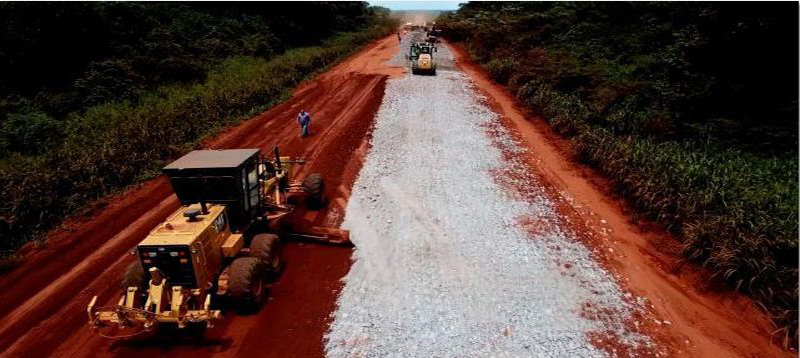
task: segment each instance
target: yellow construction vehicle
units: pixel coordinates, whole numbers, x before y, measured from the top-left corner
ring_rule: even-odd
[[[433,58],[433,53],[437,51],[437,50],[434,44],[426,42],[420,42],[411,44],[408,57],[411,64],[412,74],[425,74],[436,75],[437,64]]]
[[[320,207],[324,202],[322,177],[318,174],[308,175],[302,183],[291,180],[295,165],[302,164],[304,160],[281,157],[275,147],[273,160],[265,160],[258,149],[210,150],[193,151],[163,168],[182,207],[157,226],[129,253],[137,258],[126,270],[122,282],[122,294],[115,305],[97,307],[97,296],[92,299],[87,308],[90,327],[100,335],[109,338],[128,338],[155,331],[160,324],[168,324],[183,328],[193,324],[209,328],[222,317],[220,307],[224,304],[241,313],[254,312],[265,299],[267,283],[278,275],[280,267],[278,254],[280,239],[274,232],[280,219],[291,212],[297,199],[304,199],[309,206]],[[286,237],[336,244],[349,244],[349,232],[340,229],[310,228],[303,233],[281,233]]]

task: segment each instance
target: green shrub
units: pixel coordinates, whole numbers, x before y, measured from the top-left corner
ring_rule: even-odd
[[[0,152],[5,156],[13,152],[27,154],[36,154],[59,135],[61,123],[53,118],[43,111],[37,108],[28,106],[21,108],[19,112],[10,113],[6,116],[6,120],[0,123]]]
[[[618,189],[633,205],[653,219],[680,233],[683,240],[683,253],[689,259],[703,263],[715,276],[730,282],[734,289],[750,294],[768,307],[785,324],[797,316],[797,243],[796,239],[798,208],[797,161],[792,159],[762,158],[735,150],[711,150],[688,143],[659,143],[638,137],[619,137],[606,130],[594,128],[583,131],[575,140],[582,159],[598,168],[610,178],[616,178]]]
[[[105,60],[107,61],[94,62],[90,64],[88,69],[84,75],[75,81],[74,85],[75,89],[83,99],[83,106],[90,106],[115,101],[120,98],[129,98],[138,93],[142,86],[142,80],[139,75],[135,73],[128,61],[120,60]]]
[[[268,59],[292,48],[315,46],[343,31],[362,31],[388,22],[387,10],[369,6],[366,2],[269,2],[255,3],[219,2],[93,2],[53,4],[28,2],[0,2],[0,82],[0,121],[4,121],[8,111],[2,108],[19,97],[32,101],[47,114],[60,121],[71,112],[84,112],[91,106],[125,100],[134,100],[143,93],[169,83],[186,84],[203,81],[211,70],[228,58],[248,56]],[[40,153],[40,148],[31,148],[25,153]]]
[[[514,59],[510,58],[494,58],[488,62],[485,66],[490,75],[493,79],[499,83],[503,84],[507,84],[512,75],[516,72],[518,64]]]

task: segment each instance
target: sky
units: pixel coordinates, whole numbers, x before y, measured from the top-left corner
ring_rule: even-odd
[[[369,1],[370,5],[380,6],[388,8],[391,10],[457,10],[459,2],[460,3],[466,2],[466,0],[460,1]]]

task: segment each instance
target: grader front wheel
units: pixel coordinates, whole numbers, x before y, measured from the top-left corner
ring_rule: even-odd
[[[234,306],[234,310],[241,314],[246,314],[256,312],[264,299],[265,294],[264,271],[264,266],[260,259],[255,257],[243,257],[235,259],[231,266],[228,288]]]
[[[314,173],[307,176],[303,182],[303,186],[306,193],[306,203],[309,208],[314,209],[318,209],[323,206],[324,202],[324,182],[321,175],[322,174]]]
[[[274,234],[263,233],[254,236],[251,243],[249,256],[259,259],[265,270],[265,275],[270,279],[276,278],[280,270],[279,249],[279,237]]]
[[[140,289],[139,293],[140,292],[144,292],[145,278],[144,271],[141,262],[137,260],[129,265],[126,269],[124,273],[122,281],[120,286],[123,294],[127,292],[128,287],[136,287]]]

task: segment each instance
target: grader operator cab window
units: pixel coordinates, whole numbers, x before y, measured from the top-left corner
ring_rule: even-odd
[[[420,54],[421,49],[420,45],[415,43],[410,47],[409,58],[410,59],[414,60],[418,58]]]
[[[250,204],[254,207],[258,207],[260,203],[260,194],[259,177],[257,171],[257,166],[253,166],[249,173],[247,175],[249,187]]]
[[[218,217],[217,218],[213,223],[214,230],[218,233],[223,232],[226,228],[226,226],[227,222],[225,213],[224,213]]]

